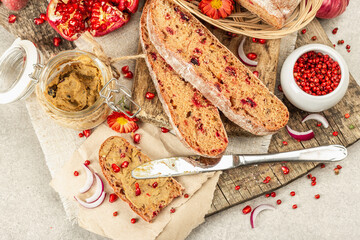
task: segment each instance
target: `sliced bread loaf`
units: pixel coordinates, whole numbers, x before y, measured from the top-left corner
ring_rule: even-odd
[[[265,135],[275,132],[286,125],[289,117],[288,111],[285,105],[268,90],[265,85],[226,48],[214,35],[186,10],[176,4],[171,0],[153,0],[149,9],[147,19],[147,25],[150,39],[158,52],[173,69],[187,81],[203,94],[208,100],[222,111],[226,117],[250,133],[258,135]]]
[[[184,143],[198,154],[210,157],[215,157],[223,153],[227,146],[228,142],[227,135],[223,125],[217,108],[204,98],[202,94],[195,89],[191,84],[183,80],[181,76],[174,71],[171,66],[167,64],[149,40],[146,24],[147,10],[148,2],[143,11],[140,24],[140,39],[143,50],[147,55],[145,59],[151,76],[157,91],[157,94],[170,121],[177,135]]]
[[[282,28],[286,20],[296,8],[300,2],[300,0],[250,0],[252,1],[246,0],[235,0],[239,3],[253,13],[257,15],[266,22],[271,25],[279,29]]]
[[[134,179],[131,174],[131,171],[138,166],[146,162],[151,161],[151,159],[134,147],[124,139],[120,137],[113,136],[107,139],[102,145],[99,151],[99,160],[102,171],[106,179],[111,186],[118,197],[129,204],[130,208],[146,221],[151,222],[158,214],[166,206],[175,198],[179,196],[183,193],[183,188],[174,178],[163,178],[143,180]]]

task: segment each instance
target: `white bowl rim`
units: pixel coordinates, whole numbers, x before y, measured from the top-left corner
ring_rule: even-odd
[[[341,87],[345,84],[345,80],[344,79],[349,71],[346,63],[343,57],[334,49],[326,45],[322,44],[308,44],[298,48],[292,53],[294,59],[289,60],[289,65],[293,67],[291,67],[292,79],[294,84],[297,88],[301,90],[300,93],[303,96],[312,99],[324,99],[329,98],[341,91]],[[325,95],[317,96],[311,95],[303,91],[296,83],[296,81],[293,75],[293,70],[296,62],[299,58],[299,57],[305,53],[310,52],[308,51],[322,52],[325,56],[324,52],[330,57],[334,60],[338,62],[341,70],[341,79],[336,89],[330,93],[329,93]]]

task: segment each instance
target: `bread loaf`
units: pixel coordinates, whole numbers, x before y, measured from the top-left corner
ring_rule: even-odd
[[[173,70],[171,66],[167,64],[149,40],[146,23],[148,1],[143,11],[140,24],[140,39],[143,50],[147,56],[145,59],[151,76],[157,91],[157,94],[172,125],[178,136],[184,143],[198,154],[204,156],[215,157],[223,153],[227,146],[228,142],[227,135],[223,125],[217,108],[204,98],[202,94],[195,89],[191,84],[187,82]]]
[[[214,35],[186,10],[176,4],[171,0],[153,0],[149,9],[147,19],[147,25],[150,39],[158,52],[173,69],[200,92],[214,105],[220,109],[226,117],[250,133],[258,135],[264,135],[273,133],[285,126],[289,118],[289,114],[286,106],[267,89],[266,86],[225,47],[219,41]]]
[[[129,204],[130,208],[146,221],[151,222],[159,213],[165,207],[175,198],[183,194],[183,188],[174,178],[162,178],[142,180],[134,179],[131,174],[131,171],[138,166],[146,162],[151,161],[147,156],[131,145],[124,138],[114,136],[107,139],[102,145],[99,151],[99,160],[102,171],[107,181],[111,186],[118,197]],[[115,164],[119,168],[117,172],[114,171],[113,164]],[[129,164],[125,167],[120,167],[125,161]],[[156,181],[156,187],[154,184]],[[140,189],[140,194],[138,189]]]

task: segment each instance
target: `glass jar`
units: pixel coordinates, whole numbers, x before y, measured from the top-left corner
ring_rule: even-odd
[[[94,128],[105,121],[111,110],[123,113],[130,117],[135,117],[141,109],[140,106],[133,101],[129,90],[118,83],[116,79],[112,77],[112,72],[110,67],[106,65],[94,55],[90,53],[78,50],[63,51],[53,57],[44,65],[42,55],[31,41],[17,39],[9,49],[4,53],[0,59],[0,104],[5,104],[24,99],[34,91],[35,87],[37,97],[40,104],[46,113],[59,125],[77,130],[82,130]],[[45,97],[47,87],[60,72],[67,66],[79,62],[75,59],[83,55],[90,58],[95,66],[100,70],[102,78],[102,88],[96,101],[90,106],[78,111],[66,111],[59,108],[54,105]],[[136,112],[132,115],[128,114],[125,107],[130,104],[135,105]]]

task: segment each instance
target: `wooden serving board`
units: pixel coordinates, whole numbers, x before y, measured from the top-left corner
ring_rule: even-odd
[[[280,152],[331,144],[341,144],[347,147],[360,138],[360,131],[356,123],[360,122],[360,106],[358,98],[360,94],[360,88],[351,75],[350,79],[349,90],[341,102],[331,109],[323,113],[329,121],[331,127],[327,129],[316,127],[316,122],[310,121],[305,124],[301,124],[302,118],[308,114],[295,108],[285,100],[290,112],[290,117],[289,125],[298,131],[313,129],[316,137],[312,140],[300,143],[294,140],[287,134],[285,129],[274,135],[271,142],[269,152]],[[211,210],[208,214],[212,214],[279,188],[301,176],[318,165],[314,163],[284,163],[290,170],[289,175],[284,175],[281,170],[282,163],[274,163],[255,166],[248,166],[226,171],[221,175],[215,192]],[[46,12],[47,1],[30,0],[26,8],[16,13],[18,18],[15,24],[8,24],[8,16],[12,13],[0,5],[0,24],[11,33],[17,36],[34,42],[46,58],[61,51],[76,48],[73,43],[65,41],[57,48],[52,45],[52,38],[59,35],[47,24],[38,25],[33,24],[33,19],[41,13]],[[279,40],[271,41],[265,46],[254,44],[246,44],[245,49],[258,53],[260,61],[256,70],[260,72],[260,79],[266,79],[266,83],[270,90],[274,90],[275,85],[277,60],[280,46]],[[316,42],[333,46],[326,34],[316,19],[307,26],[307,33],[299,35],[296,43],[297,47],[310,43],[314,43],[310,38],[315,35],[319,38]],[[146,65],[138,63],[134,85],[140,83],[146,85],[148,89],[136,87],[135,96],[144,109],[149,109],[149,102],[144,100],[146,91],[155,91],[145,71],[140,68]],[[237,48],[240,38],[230,38],[223,34],[221,30],[215,30],[215,34],[234,52]],[[240,134],[239,128],[233,129],[230,124],[226,123],[228,133]],[[160,103],[155,99],[150,105],[160,106],[155,108],[159,114],[163,112]],[[262,182],[267,175],[272,179],[267,185]],[[347,119],[343,118],[345,113],[350,113],[351,117]],[[335,138],[332,134],[333,131],[338,131],[339,135]],[[239,191],[234,190],[236,185],[242,186]],[[167,120],[165,116],[162,121],[166,127]],[[351,124],[355,125],[355,129],[348,129]],[[289,145],[283,146],[282,141],[287,141]],[[159,116],[154,112],[152,116]]]

